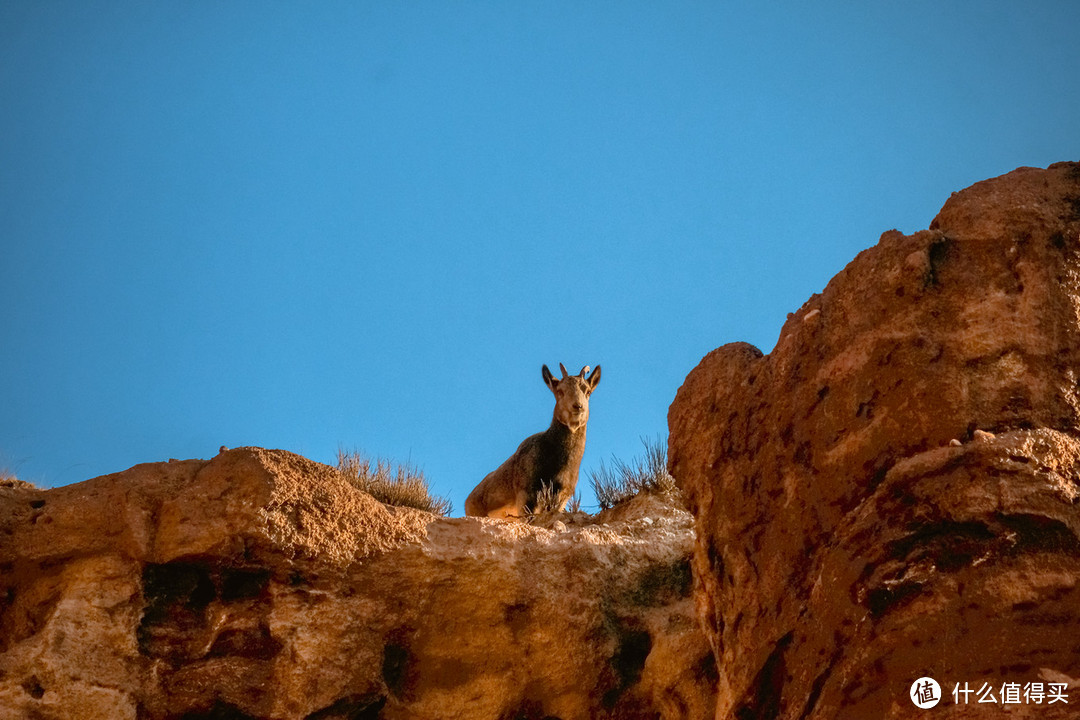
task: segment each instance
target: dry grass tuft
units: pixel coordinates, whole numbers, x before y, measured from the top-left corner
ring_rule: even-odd
[[[644,458],[636,458],[629,464],[617,458],[612,458],[613,468],[607,468],[601,460],[598,470],[590,471],[590,479],[601,509],[608,509],[643,492],[657,494],[674,494],[677,490],[674,479],[667,471],[667,442],[659,437],[654,440],[641,439],[645,449]]]
[[[570,513],[578,513],[582,512],[582,499],[579,493],[575,492],[570,501],[566,511]]]
[[[339,449],[337,469],[357,488],[372,495],[376,499],[387,504],[414,508],[445,517],[452,512],[453,506],[449,499],[431,494],[428,482],[421,471],[410,464],[393,464],[388,460],[379,459],[373,462],[369,457],[357,451],[347,452]]]
[[[30,489],[34,490],[41,489],[32,483],[19,479],[12,473],[5,469],[0,469],[0,488]]]
[[[538,494],[534,505],[524,508],[525,516],[534,517],[550,514],[566,512],[575,513],[581,511],[581,498],[577,493],[568,501],[559,506],[558,501],[558,496],[551,484],[542,481],[542,488]]]
[[[580,523],[582,515],[587,518],[588,514],[582,511],[580,494],[576,493],[566,502],[559,504],[557,495],[549,484],[544,482],[534,504],[523,509],[523,519],[528,523],[540,527],[553,528],[556,521],[574,524]]]

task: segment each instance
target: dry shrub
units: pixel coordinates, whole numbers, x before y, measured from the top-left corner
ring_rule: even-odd
[[[579,493],[575,492],[570,501],[566,511],[570,513],[577,513],[582,512],[582,499]]]
[[[556,513],[568,512],[572,513],[581,512],[581,497],[576,493],[566,502],[559,506],[558,501],[558,494],[550,483],[542,482],[541,490],[537,494],[535,503],[523,509],[526,516],[533,517]]]
[[[0,488],[27,489],[34,490],[41,489],[32,483],[19,479],[11,472],[5,469],[0,469]]]
[[[677,491],[674,479],[667,471],[667,442],[658,436],[655,440],[640,439],[646,451],[643,458],[636,458],[629,464],[617,458],[612,457],[612,467],[608,469],[601,460],[598,469],[590,471],[590,479],[601,509],[608,509],[643,492],[658,494],[671,494]]]
[[[409,464],[395,464],[380,458],[374,461],[362,452],[338,450],[338,470],[355,486],[382,502],[391,505],[409,507],[444,516],[452,513],[452,504],[449,499],[431,494],[428,482],[422,471]]]

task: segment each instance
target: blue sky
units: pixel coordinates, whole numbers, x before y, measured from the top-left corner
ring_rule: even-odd
[[[540,364],[603,365],[603,379],[594,396],[581,484],[587,504],[593,502],[585,471],[605,459],[638,455],[642,436],[666,435],[666,410],[686,374],[715,346],[740,339],[771,350],[784,319],[886,229],[925,229],[950,192],[1021,166],[1080,159],[1080,4],[1073,2],[472,2],[53,2],[5,0],[0,18],[0,465],[46,487],[71,483],[145,462],[215,455],[219,445],[280,447],[331,463],[339,446],[415,463],[460,512],[469,489],[551,418],[552,397],[540,380]]]

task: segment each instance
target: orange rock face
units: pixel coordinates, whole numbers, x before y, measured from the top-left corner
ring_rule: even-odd
[[[240,447],[211,459],[151,464],[59,489],[0,488],[0,718],[47,720],[269,719],[284,720],[471,718],[696,718],[711,715],[716,666],[695,618],[689,564],[694,528],[689,513],[645,497],[586,522],[549,522],[550,528],[489,519],[445,519],[415,510],[385,506],[354,488],[331,468],[282,451]]]
[[[789,319],[769,356],[744,343],[722,346],[705,357],[686,379],[669,411],[669,468],[689,499],[699,532],[694,561],[699,610],[719,666],[717,718],[908,718],[922,712],[908,699],[912,682],[924,676],[938,680],[944,696],[932,713],[941,718],[1080,717],[1080,712],[1080,569],[1080,163],[1061,163],[1046,169],[1023,168],[952,195],[928,230],[905,236],[893,230],[861,254]],[[1069,700],[1034,702],[1039,685]],[[1021,701],[1009,701],[1017,683]]]

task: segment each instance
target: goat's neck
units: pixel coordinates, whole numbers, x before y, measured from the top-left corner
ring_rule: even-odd
[[[582,424],[575,429],[573,429],[559,421],[554,415],[551,424],[545,433],[558,443],[567,447],[571,447],[584,446],[586,434],[586,424]]]
[[[579,470],[585,447],[585,426],[583,425],[574,430],[554,419],[548,429],[535,437],[535,464],[532,469],[534,486],[530,491],[539,489],[543,483],[550,483],[557,491],[572,490],[577,482]]]

